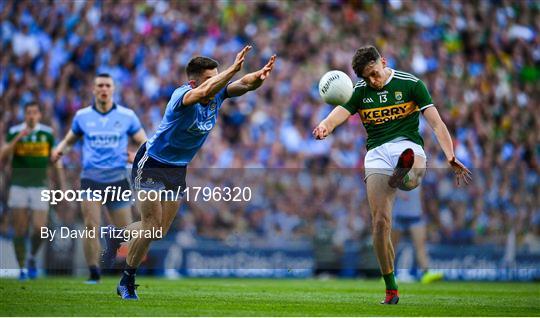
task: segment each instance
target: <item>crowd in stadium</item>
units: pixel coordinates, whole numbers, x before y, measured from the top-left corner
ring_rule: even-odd
[[[318,96],[318,79],[329,69],[345,70],[355,80],[351,67],[352,55],[359,46],[371,43],[377,46],[391,67],[413,73],[425,82],[441,115],[455,138],[456,154],[474,173],[474,183],[468,187],[454,190],[452,177],[441,151],[425,123],[421,124],[428,160],[428,171],[424,181],[424,200],[430,241],[460,244],[489,242],[503,245],[512,228],[521,243],[540,241],[540,90],[540,20],[534,19],[540,7],[536,1],[323,1],[162,1],[153,1],[54,1],[45,8],[32,1],[0,1],[1,28],[0,89],[0,145],[4,141],[7,128],[23,121],[23,104],[36,99],[42,107],[45,123],[53,127],[58,139],[64,136],[76,111],[92,103],[92,80],[97,73],[110,73],[116,82],[116,102],[136,111],[149,137],[156,130],[171,92],[186,80],[184,67],[193,55],[211,56],[225,66],[232,64],[235,54],[246,44],[254,45],[246,60],[246,69],[258,69],[275,53],[279,58],[268,84],[244,97],[226,101],[216,128],[209,138],[208,143],[189,167],[197,172],[187,181],[219,185],[228,182],[237,186],[253,185],[253,200],[247,204],[205,203],[191,202],[185,205],[175,227],[209,238],[230,240],[242,234],[285,241],[314,235],[321,226],[334,230],[336,244],[369,235],[369,215],[361,171],[365,150],[365,131],[358,116],[353,117],[330,138],[317,142],[311,135],[312,128],[332,110]],[[72,151],[62,162],[68,169],[77,169],[80,164],[79,151]],[[2,178],[0,189],[4,203],[7,195],[7,178]],[[217,176],[209,176],[200,168],[216,168]],[[245,168],[243,179],[228,168]],[[62,214],[67,219],[78,218],[74,208],[70,215]],[[71,178],[73,190],[79,187],[77,177]]]

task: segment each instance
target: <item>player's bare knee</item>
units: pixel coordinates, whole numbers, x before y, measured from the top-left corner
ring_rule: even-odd
[[[417,168],[412,170],[413,174],[413,178],[417,185],[421,183],[421,181],[425,175],[426,171],[426,169],[424,168]]]
[[[404,182],[400,185],[399,189],[405,191],[410,191],[418,187],[421,183],[423,177],[425,173],[425,169],[423,168],[416,168],[418,169],[413,169],[409,172],[408,176],[408,180]]]
[[[399,186],[399,189],[403,191],[409,191],[413,190],[419,186],[421,182],[421,179],[411,179]]]

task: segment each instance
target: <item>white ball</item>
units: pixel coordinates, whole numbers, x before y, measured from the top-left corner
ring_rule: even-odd
[[[341,71],[337,70],[332,70],[323,75],[319,83],[319,93],[323,100],[327,103],[333,105],[343,105],[347,103],[352,96],[353,92],[353,85],[352,81],[349,76],[345,73]]]

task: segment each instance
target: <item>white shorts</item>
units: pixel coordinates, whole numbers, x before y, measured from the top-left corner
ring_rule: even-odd
[[[404,150],[410,147],[416,155],[426,158],[426,154],[421,146],[409,140],[403,139],[396,139],[381,145],[368,151],[364,159],[365,175],[364,181],[372,174],[382,174],[391,176],[397,164],[399,157]]]
[[[41,201],[41,191],[46,189],[43,187],[27,187],[12,185],[10,189],[8,201],[8,206],[11,208],[28,208],[34,211],[48,211],[49,207],[49,201]]]

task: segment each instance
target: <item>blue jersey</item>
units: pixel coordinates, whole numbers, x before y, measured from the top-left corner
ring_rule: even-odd
[[[83,137],[83,145],[82,154],[83,160],[81,178],[90,179],[97,182],[106,183],[115,182],[127,177],[126,173],[128,138],[137,132],[141,129],[141,124],[134,112],[130,109],[113,103],[113,107],[106,113],[99,112],[93,105],[82,109],[77,112],[73,120],[71,129],[75,134]]]
[[[422,209],[421,192],[421,188],[420,186],[410,191],[402,191],[398,190],[396,193],[396,197],[393,210],[393,217],[420,217],[423,213]]]
[[[156,132],[147,142],[147,151],[148,155],[156,160],[166,164],[178,166],[185,166],[191,161],[197,152],[202,146],[216,123],[218,112],[223,102],[228,96],[225,87],[216,94],[214,98],[206,105],[199,103],[187,106],[182,105],[183,98],[186,93],[192,89],[190,85],[185,84],[174,91],[168,103],[162,120]]]

